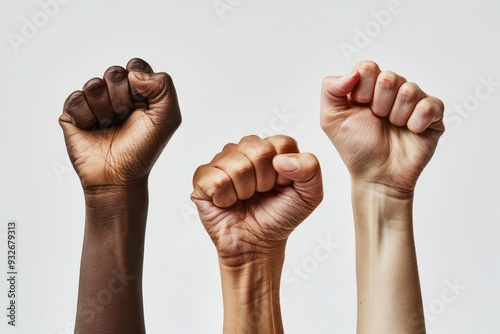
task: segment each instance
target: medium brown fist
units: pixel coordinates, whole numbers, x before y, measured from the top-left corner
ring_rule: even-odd
[[[196,205],[203,224],[216,246],[221,262],[228,266],[237,266],[260,259],[269,259],[275,256],[283,256],[286,241],[291,232],[319,205],[323,196],[322,180],[319,163],[315,156],[309,153],[300,153],[295,140],[285,136],[276,136],[265,139],[254,136],[244,137],[238,144],[229,144],[209,163],[198,168],[193,178],[194,189],[191,197]]]

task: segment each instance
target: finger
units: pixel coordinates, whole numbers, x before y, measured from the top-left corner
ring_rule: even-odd
[[[402,84],[398,91],[396,98],[389,115],[389,121],[393,124],[397,126],[406,126],[407,123],[410,116],[418,102],[426,96],[425,94],[415,83],[406,83]]]
[[[291,153],[300,153],[296,140],[288,136],[280,135],[276,135],[278,136],[273,136],[266,139],[273,145],[277,155]],[[289,179],[282,175],[278,174],[275,184],[283,186],[290,185],[293,181]]]
[[[237,146],[238,151],[242,154],[245,155],[252,164],[255,172],[255,180],[256,184],[255,188],[257,192],[266,192],[271,190],[274,186],[276,182],[277,174],[272,164],[273,159],[276,154],[276,151],[273,145],[267,140],[262,139],[257,136],[248,136],[243,138]]]
[[[63,111],[63,115],[60,120],[63,122],[70,122],[79,128],[87,130],[91,130],[97,126],[97,120],[91,110],[82,91],[74,91],[66,100],[64,104]],[[64,117],[66,115],[70,118]]]
[[[111,104],[113,111],[118,118],[122,120],[126,118],[134,108],[134,103],[132,100],[128,79],[128,72],[122,67],[118,66],[114,66],[109,68],[104,74],[103,78],[106,83]]]
[[[351,98],[354,103],[363,104],[368,104],[372,101],[374,93],[375,88],[375,84],[379,75],[381,71],[377,64],[372,61],[363,61],[354,66],[354,70],[358,72],[360,76],[359,80],[352,90]]]
[[[265,139],[266,140],[272,144],[276,152],[276,154],[295,153],[299,153],[300,152],[297,141],[293,138],[288,136],[282,135],[274,135],[276,136],[272,136]]]
[[[136,89],[138,93],[147,98],[149,109],[146,111],[153,121],[164,126],[169,132],[173,132],[180,124],[182,120],[176,92],[174,85],[170,76],[164,72],[150,74],[138,72],[131,72],[128,77],[131,86]]]
[[[438,131],[444,132],[443,116],[444,114],[444,105],[442,101],[434,97],[426,97],[418,102],[415,108],[408,121],[407,126],[409,130],[415,133],[420,133],[424,132],[427,128]]]
[[[378,77],[375,85],[375,89],[371,106],[373,113],[377,116],[381,117],[385,117],[389,115],[396,98],[399,89],[402,84],[407,81],[402,77],[393,72],[385,71],[380,73]]]
[[[133,58],[127,63],[126,68],[128,72],[136,72],[152,74],[154,72],[151,66],[145,61],[139,58]],[[134,102],[147,102],[147,98],[143,96],[139,93],[137,91],[134,87],[131,87],[131,92],[132,98]]]
[[[211,201],[215,205],[222,208],[226,208],[230,207],[236,203],[238,199],[231,178],[222,170],[209,165],[203,165],[196,170],[193,179],[193,187],[194,189],[191,197],[197,206],[201,205],[198,201]]]
[[[209,163],[213,164],[222,159],[230,152],[238,152],[237,145],[238,144],[231,143],[227,143],[223,148],[221,152],[215,155],[211,162]]]
[[[321,110],[324,112],[342,112],[348,110],[349,108],[348,96],[356,84],[359,80],[359,74],[356,70],[343,76],[332,76],[324,78],[322,85],[321,104]],[[327,116],[325,113],[321,116]]]
[[[221,159],[213,163],[210,163],[211,166],[218,168],[226,173],[231,180],[238,200],[245,200],[250,198],[255,194],[256,186],[255,171],[252,162],[244,155],[238,152],[229,152]]]
[[[319,162],[313,154],[309,153],[303,153],[299,154],[291,154],[279,155],[274,158],[273,163],[275,170],[281,175],[292,181],[294,189],[300,194],[302,198],[306,200],[315,207],[320,203],[323,197],[323,191],[321,170]]]
[[[113,122],[115,117],[113,111],[108,94],[108,91],[105,82],[99,78],[95,78],[90,80],[86,83],[82,89],[88,104],[90,107],[96,118],[100,128],[106,128],[110,126]]]

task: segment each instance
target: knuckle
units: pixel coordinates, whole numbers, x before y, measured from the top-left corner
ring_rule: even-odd
[[[169,87],[172,85],[173,85],[173,80],[171,76],[168,73],[164,72],[158,72],[160,73],[155,73],[155,77],[156,75],[158,77],[158,81],[164,86]]]
[[[432,118],[434,115],[434,110],[433,106],[431,102],[427,100],[422,100],[418,105],[418,112],[425,118]]]
[[[199,186],[199,182],[198,182],[202,174],[204,169],[208,167],[207,166],[205,163],[205,165],[201,165],[196,168],[194,173],[193,175],[192,182],[194,187]]]
[[[223,152],[218,153],[213,157],[211,161],[208,165],[213,166],[215,165],[225,157],[227,153],[223,151]]]
[[[69,95],[64,104],[64,111],[68,113],[72,112],[74,108],[79,108],[84,105],[86,101],[82,91],[76,91]]]
[[[389,90],[397,88],[400,81],[400,79],[398,75],[393,72],[385,71],[380,74],[377,81],[377,85],[382,89],[385,90]]]
[[[238,179],[243,176],[247,176],[253,173],[254,167],[252,161],[243,154],[237,151],[234,150],[226,152],[222,152],[216,155],[213,160],[209,164],[209,166],[217,169],[229,175]]]
[[[418,86],[412,83],[404,83],[400,88],[398,92],[398,97],[403,104],[409,104],[415,102],[416,100],[419,96],[419,91]]]
[[[238,146],[238,151],[245,155],[252,161],[258,162],[267,159],[276,155],[276,152],[273,145],[269,141],[262,139],[257,136],[253,135],[243,138],[246,140],[242,140]]]
[[[119,66],[113,66],[108,68],[104,74],[104,79],[113,83],[119,83],[127,79],[127,72],[123,67]]]
[[[308,159],[312,166],[316,168],[319,167],[320,164],[318,159],[313,153],[307,152],[306,151],[305,155]]]
[[[303,157],[302,158],[305,164],[303,165],[308,167],[306,168],[311,171],[315,171],[316,174],[319,170],[320,172],[320,165],[319,161],[315,155],[311,153],[307,152],[302,154]]]
[[[142,72],[151,73],[153,72],[151,67],[147,62],[142,59],[138,58],[133,58],[128,62],[126,67],[129,70]]]
[[[380,71],[379,66],[374,62],[370,60],[366,60],[358,63],[355,67],[361,74],[375,74]]]
[[[216,156],[218,156],[224,153],[235,151],[237,145],[233,143],[228,143],[226,144],[225,144],[221,152]]]
[[[231,179],[224,173],[211,173],[210,175],[204,178],[200,179],[198,183],[197,182],[197,187],[207,194],[212,196],[217,193],[226,192],[228,188],[231,184]]]
[[[92,98],[98,98],[105,94],[106,92],[106,86],[104,82],[101,78],[94,78],[90,80],[84,85],[83,90],[86,96],[88,96]]]
[[[429,97],[429,98],[437,107],[439,111],[439,112],[443,113],[445,108],[445,104],[444,103],[441,99],[434,97]]]
[[[218,190],[225,189],[230,182],[230,178],[226,175],[222,173],[219,173],[211,177],[211,182],[213,187]]]
[[[240,140],[239,145],[243,145],[249,142],[254,143],[262,140],[259,136],[255,135],[249,135],[245,136]]]
[[[272,137],[271,137],[274,143],[275,143],[275,147],[278,147],[282,149],[286,149],[295,150],[298,148],[298,144],[296,140],[293,138],[289,136],[283,135],[277,135]]]
[[[238,178],[241,177],[247,176],[251,173],[253,173],[254,169],[253,165],[250,160],[235,157],[227,167],[227,172],[231,175],[233,175]]]

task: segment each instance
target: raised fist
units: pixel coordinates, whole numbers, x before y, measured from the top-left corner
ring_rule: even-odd
[[[69,156],[84,188],[107,185],[125,185],[146,180],[152,167],[173,134],[181,123],[181,116],[174,85],[170,76],[165,73],[154,73],[149,64],[140,59],[131,59],[125,68],[118,66],[109,67],[102,78],[95,78],[88,81],[81,91],[75,91],[65,101],[63,113],[59,119],[64,135]]]
[[[443,116],[444,106],[440,100],[425,93],[414,83],[407,82],[405,78],[388,71],[382,72],[374,62],[365,61],[356,65],[351,73],[341,77],[328,77],[323,80],[321,110],[321,126],[337,149],[354,180],[386,186],[401,193],[413,193],[418,177],[431,158],[436,148],[439,138],[444,133]]]
[[[300,153],[297,144],[294,139],[284,136],[276,136],[265,139],[254,136],[244,137],[238,144],[227,144],[222,151],[208,164],[199,167],[194,174],[193,182],[194,190],[191,197],[198,209],[201,221],[215,244],[222,264],[229,267],[235,267],[258,260],[283,256],[287,238],[290,234],[321,202],[323,194],[320,166],[315,156],[309,153]]]

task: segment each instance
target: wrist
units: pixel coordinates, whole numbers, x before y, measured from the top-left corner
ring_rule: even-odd
[[[356,225],[374,224],[399,230],[401,229],[405,230],[412,229],[412,221],[413,201],[414,195],[413,191],[401,191],[385,185],[356,179],[351,180],[352,191],[351,195],[355,220]]]
[[[85,198],[91,200],[95,199],[101,201],[107,198],[115,198],[119,200],[129,197],[133,194],[140,195],[147,195],[148,191],[148,182],[147,178],[143,179],[137,180],[133,182],[128,182],[125,184],[115,184],[99,185],[87,186],[83,187],[83,190]]]
[[[238,236],[232,236],[231,243],[229,246],[227,239],[222,241],[220,239],[216,241],[216,246],[219,262],[221,267],[232,268],[235,270],[239,270],[246,267],[253,267],[253,268],[281,263],[284,261],[287,239],[278,240],[266,241],[261,240],[259,245],[255,242],[244,240]]]
[[[389,200],[389,199],[400,200],[413,200],[414,196],[414,190],[405,189],[401,188],[396,188],[392,186],[387,185],[381,182],[377,182],[371,181],[361,178],[352,176],[351,181],[352,191],[363,192],[377,197],[377,198]]]
[[[231,289],[236,289],[247,288],[253,292],[258,293],[263,291],[261,291],[255,287],[263,287],[255,285],[255,279],[257,278],[261,281],[278,282],[279,284],[284,261],[284,253],[272,257],[260,258],[249,261],[236,266],[228,265],[219,257],[219,265],[222,279],[225,286]],[[273,287],[277,288],[280,286],[275,286]]]
[[[84,245],[84,257],[99,258],[103,266],[110,266],[128,272],[134,272],[140,269],[142,265],[148,205],[148,195],[147,184],[119,186],[112,185],[87,188],[84,190],[86,209],[86,215]]]
[[[244,332],[261,333],[283,333],[279,297],[281,274],[284,260],[284,256],[280,259],[261,259],[249,262],[236,267],[229,267],[221,263],[220,265],[224,305],[224,333]]]
[[[147,216],[148,203],[149,199],[147,182],[125,185],[112,185],[96,186],[84,188],[84,195],[86,207],[86,220],[87,224],[99,224],[102,228],[104,223],[111,225],[116,222],[121,225],[131,223],[136,224],[145,223]]]

